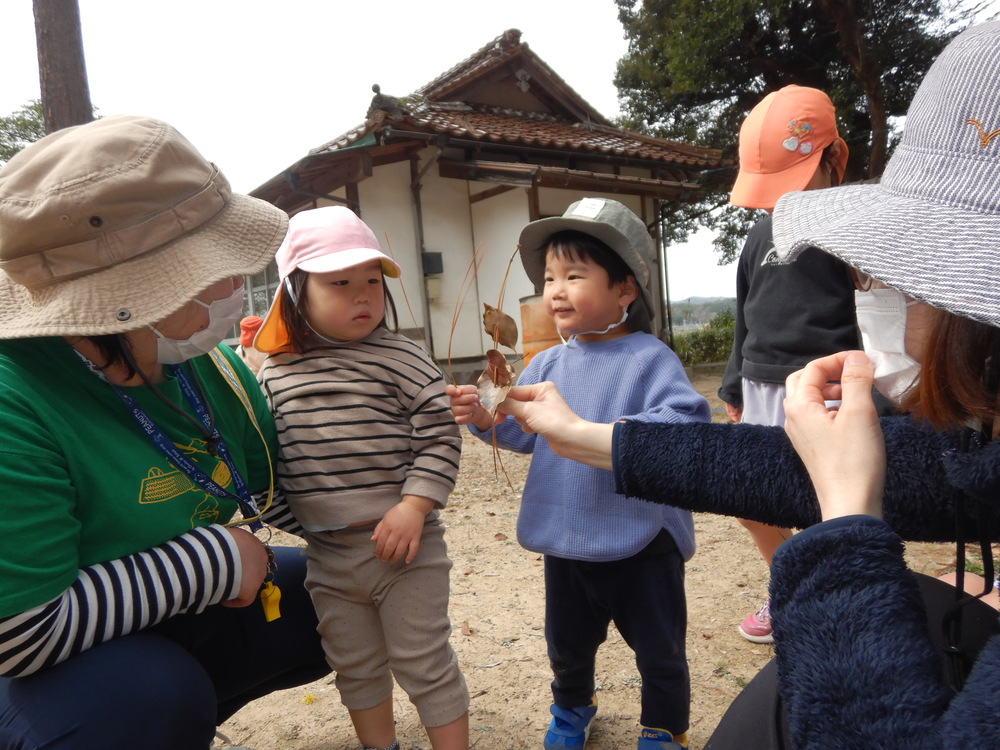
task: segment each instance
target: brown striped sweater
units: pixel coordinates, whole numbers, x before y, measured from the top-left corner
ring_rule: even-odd
[[[302,354],[286,353],[269,356],[258,376],[275,419],[280,449],[277,464],[277,480],[294,515],[308,531],[331,530],[381,517],[406,494],[428,497],[442,508],[455,484],[461,449],[460,432],[453,419],[440,370],[423,349],[405,337],[379,328],[363,340],[342,345],[319,342]]]

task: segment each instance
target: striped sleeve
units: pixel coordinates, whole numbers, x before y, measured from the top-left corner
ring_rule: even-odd
[[[461,432],[452,415],[442,379],[437,377],[415,395],[410,407],[410,417],[413,429],[410,443],[413,459],[408,471],[403,489],[403,494],[412,494],[430,498],[441,506],[446,505],[450,493],[454,487],[458,473],[461,451]]]
[[[303,536],[304,530],[300,523],[294,517],[282,491],[275,486],[271,506],[260,516],[264,522],[282,531],[299,537]],[[266,500],[266,492],[253,495],[258,508],[262,507]]]
[[[17,677],[35,673],[109,640],[149,627],[179,613],[200,612],[210,605],[237,596],[241,583],[241,567],[235,541],[222,526],[195,529],[162,545],[125,557],[81,569],[75,582],[54,599],[24,612],[0,619],[0,676]]]

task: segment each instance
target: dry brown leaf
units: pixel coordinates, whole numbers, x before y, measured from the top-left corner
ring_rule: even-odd
[[[472,636],[472,631],[469,625],[468,621],[463,621],[461,627],[461,634],[464,636]]]
[[[494,539],[498,541],[504,541],[508,539],[508,538],[505,534],[501,533],[497,533],[496,535],[495,533]]]
[[[477,382],[477,389],[481,405],[492,415],[495,415],[497,406],[504,400],[515,380],[514,371],[504,355],[494,348],[487,352],[487,366],[481,374]]]
[[[499,309],[484,302],[483,324],[485,333],[492,338],[495,344],[503,345],[515,351],[518,336],[518,330],[517,325],[513,318]]]

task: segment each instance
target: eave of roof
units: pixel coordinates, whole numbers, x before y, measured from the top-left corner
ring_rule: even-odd
[[[317,148],[251,193],[275,201],[294,176],[310,180],[333,158],[364,150],[372,154],[371,164],[386,163],[432,141],[441,147],[456,146],[470,152],[470,158],[504,159],[559,160],[572,167],[571,159],[598,159],[619,164],[695,172],[722,164],[720,151],[615,128],[520,41],[520,32],[512,28],[411,95],[400,100],[377,92],[365,122]],[[519,67],[528,65],[539,80],[538,88],[531,90],[557,105],[563,116],[442,99],[468,90],[478,82],[496,76],[516,62]],[[691,187],[688,173],[678,183]]]

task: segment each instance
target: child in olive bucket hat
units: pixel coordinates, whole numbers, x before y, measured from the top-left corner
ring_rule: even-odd
[[[683,581],[684,563],[695,550],[691,513],[671,507],[638,501],[615,492],[613,474],[558,457],[541,436],[525,434],[511,417],[495,427],[497,446],[532,456],[517,526],[519,544],[545,556],[546,602],[545,632],[554,676],[551,724],[543,742],[546,749],[583,748],[597,711],[595,696],[595,656],[612,620],[634,650],[642,681],[640,750],[685,747],[689,716],[689,680],[685,651],[686,608]],[[536,354],[518,379],[521,385],[553,380],[573,408],[595,422],[614,422],[622,418],[650,422],[708,422],[709,405],[692,387],[676,355],[650,332],[653,309],[651,283],[656,277],[654,243],[641,219],[618,201],[589,197],[572,204],[562,216],[531,222],[520,234],[521,257],[527,275],[543,292],[544,305],[566,342]],[[486,442],[493,440],[493,419],[478,401],[475,386],[448,386],[455,419]]]

